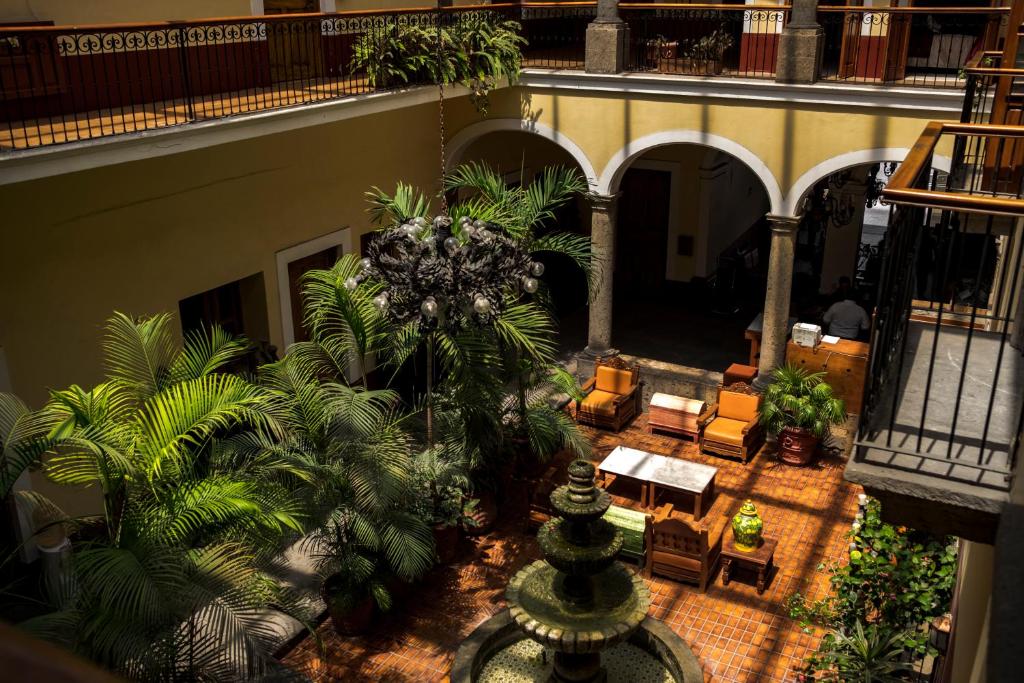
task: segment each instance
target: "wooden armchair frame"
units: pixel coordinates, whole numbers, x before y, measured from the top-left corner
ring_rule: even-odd
[[[605,416],[582,410],[580,405],[576,405],[574,409],[577,422],[597,427],[610,429],[617,432],[621,430],[623,426],[641,412],[642,390],[642,384],[639,380],[639,365],[630,365],[619,357],[615,356],[606,359],[601,357],[595,359],[594,376],[588,379],[582,386],[582,392],[587,396],[596,388],[597,372],[598,368],[603,366],[631,372],[631,388],[626,394],[618,394],[614,404],[615,408],[613,416]]]
[[[764,443],[764,431],[759,422],[759,416],[755,413],[754,417],[747,422],[742,429],[742,446],[706,437],[706,428],[718,415],[718,410],[723,392],[738,393],[760,397],[760,393],[747,384],[741,382],[718,388],[718,400],[707,408],[697,419],[699,434],[699,448],[702,453],[710,453],[730,457],[738,458],[745,464],[755,455]]]
[[[668,503],[657,510],[647,530],[645,575],[649,578],[656,574],[680,581],[696,582],[701,592],[705,591],[712,579],[721,554],[722,541],[726,522],[725,516],[713,520],[711,528],[696,523],[692,523],[675,514],[673,504]]]

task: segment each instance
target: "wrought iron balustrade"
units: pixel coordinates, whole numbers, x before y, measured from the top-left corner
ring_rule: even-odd
[[[1024,361],[1020,294],[1024,280],[1024,236],[1019,229],[1024,212],[1021,160],[1024,156],[1024,128],[931,123],[883,192],[882,200],[892,204],[889,227],[884,239],[881,281],[871,337],[871,357],[855,459],[997,489],[1007,489],[1016,464],[1014,459],[1024,419]],[[937,148],[952,150],[952,168],[947,175],[933,169]]]
[[[621,14],[630,27],[630,49],[628,69],[632,71],[707,76],[774,77],[779,37],[789,15],[789,5],[654,4],[620,3]]]
[[[988,51],[979,54],[969,62],[964,71],[966,82],[961,122],[966,123],[1005,125],[1024,125],[1024,69],[1002,67],[1002,54],[995,51]]]
[[[439,25],[450,28],[503,19],[519,19],[520,9],[516,3],[474,7],[262,16],[182,22],[73,27],[40,26],[0,28],[0,150],[22,149],[155,129],[287,106],[302,105],[414,85],[429,80],[425,71],[402,77],[381,69],[356,68],[352,58],[361,41],[378,55],[390,49],[396,41],[429,41]]]
[[[824,31],[822,78],[827,80],[873,84],[896,84],[909,86],[960,87],[964,85],[962,70],[973,57],[985,51],[997,49],[1001,43],[1000,33],[1006,26],[1009,8],[951,8],[819,6],[818,19]]]
[[[524,66],[537,68],[570,69],[583,70],[586,48],[586,28],[596,15],[596,2],[549,2],[545,3],[522,3],[519,18],[527,44],[524,50]]]

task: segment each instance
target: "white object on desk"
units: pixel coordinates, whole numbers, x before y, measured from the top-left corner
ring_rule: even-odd
[[[818,346],[822,339],[822,331],[820,326],[807,323],[796,323],[792,329],[792,338],[795,343],[801,346],[811,348]]]
[[[837,336],[831,335],[823,335],[821,339],[822,343],[834,344],[838,343],[841,338]]]

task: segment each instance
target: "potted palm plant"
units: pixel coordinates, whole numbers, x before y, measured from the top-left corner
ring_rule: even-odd
[[[732,46],[734,42],[732,36],[723,29],[716,29],[712,33],[690,42],[685,50],[686,64],[689,73],[701,75],[713,75],[722,73],[724,52]]]
[[[778,437],[780,459],[789,464],[805,465],[810,462],[821,440],[829,435],[831,426],[842,423],[846,418],[844,402],[834,396],[831,386],[824,381],[825,372],[814,373],[789,365],[774,370],[772,383],[765,390],[759,413],[759,420],[768,432]]]
[[[431,526],[438,563],[445,564],[452,562],[456,556],[460,534],[460,526],[471,526],[471,516],[475,508],[465,501],[471,484],[464,458],[445,453],[441,448],[430,448],[421,453],[414,459],[413,474],[416,487],[418,515]]]

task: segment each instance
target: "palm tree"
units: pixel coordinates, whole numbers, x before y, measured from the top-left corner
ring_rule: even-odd
[[[54,393],[37,417],[48,433],[46,475],[57,484],[99,487],[103,505],[102,514],[87,518],[61,520],[77,529],[69,593],[60,600],[63,608],[23,624],[29,631],[65,643],[76,651],[128,677],[148,680],[239,679],[254,676],[273,666],[269,653],[278,636],[259,614],[269,602],[286,607],[290,599],[260,568],[278,551],[284,534],[302,530],[297,506],[285,486],[264,476],[267,468],[294,469],[288,462],[246,461],[224,445],[226,438],[249,434],[268,439],[279,438],[283,429],[269,392],[243,378],[221,371],[244,354],[248,345],[217,328],[188,335],[182,348],[174,343],[168,314],[137,320],[116,312],[107,324],[104,346],[108,379],[90,390],[75,386]]]
[[[371,285],[348,292],[343,281],[359,272],[354,257],[327,276],[312,275],[307,290],[311,323],[347,318],[342,335],[323,327],[336,340],[379,339],[383,344],[375,350],[397,368],[426,340],[429,364],[437,354],[446,386],[437,402],[450,414],[442,420],[448,428],[471,436],[464,448],[469,462],[479,464],[481,454],[500,450],[500,435],[509,426],[527,439],[536,454],[544,458],[565,445],[584,455],[587,445],[573,422],[540,399],[558,388],[573,397],[578,391],[555,364],[554,324],[544,296],[521,298],[510,292],[502,315],[495,317],[491,326],[452,333],[441,328],[424,335],[415,322],[387,332],[387,321],[374,312],[370,299],[379,291]],[[531,254],[560,253],[572,260],[590,280],[595,273],[588,237],[547,229],[556,209],[587,188],[584,179],[576,170],[558,166],[545,168],[529,186],[508,186],[497,172],[481,164],[472,163],[459,166],[445,180],[446,190],[464,193],[465,199],[448,210],[450,216],[470,216],[495,224]],[[384,225],[399,224],[412,217],[430,215],[430,202],[425,194],[401,182],[392,196],[375,187],[368,194],[373,222]],[[354,334],[349,331],[373,329],[377,334]],[[366,345],[357,350],[364,357],[369,349]],[[511,389],[516,399],[506,400]]]
[[[313,367],[291,352],[283,361],[262,367],[260,376],[280,407],[285,436],[280,442],[263,438],[262,450],[284,460],[301,462],[312,477],[303,498],[311,502],[306,509],[315,529],[306,542],[325,578],[344,573],[354,586],[365,587],[385,609],[391,603],[383,579],[391,574],[407,581],[418,577],[433,565],[434,549],[429,527],[411,511],[411,442],[403,427],[404,418],[397,413],[398,397],[391,391],[368,391],[341,383],[319,380]],[[258,444],[258,438],[250,438],[250,444]]]

